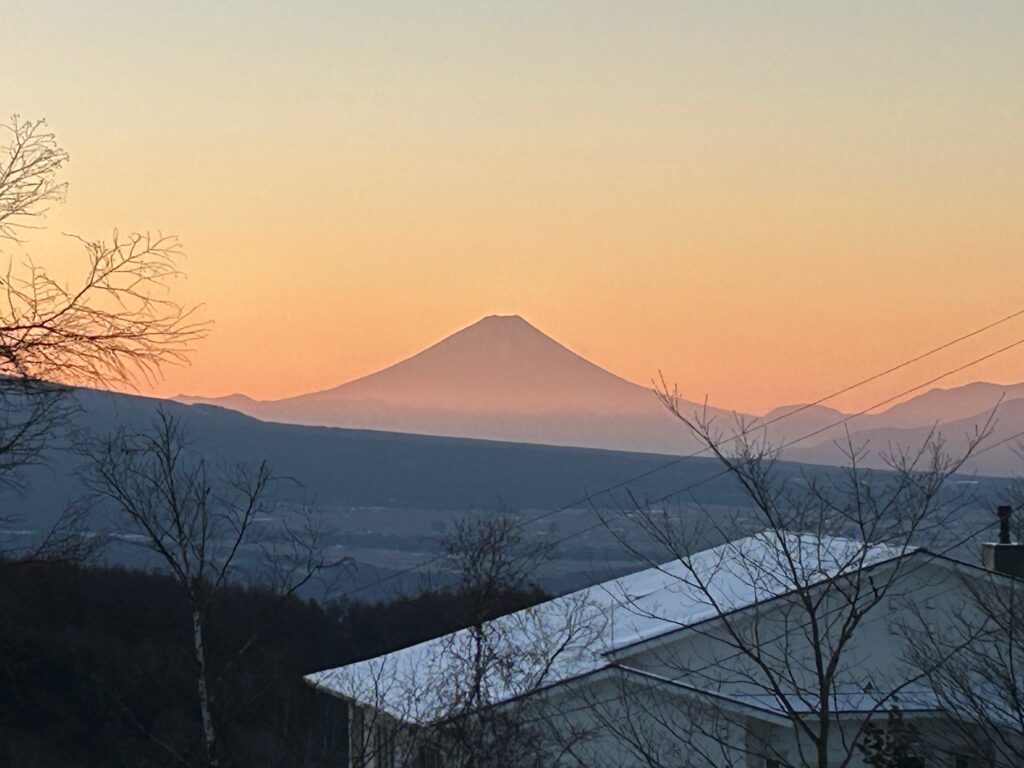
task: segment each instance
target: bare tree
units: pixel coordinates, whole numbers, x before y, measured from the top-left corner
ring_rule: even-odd
[[[905,721],[899,708],[893,706],[888,712],[884,727],[869,721],[865,726],[862,740],[857,746],[863,757],[864,764],[873,768],[924,768],[923,756],[927,749],[920,744],[920,733],[913,723]]]
[[[109,513],[118,535],[146,546],[173,577],[188,603],[205,763],[211,767],[220,765],[217,719],[204,633],[219,590],[229,583],[242,583],[262,578],[265,585],[282,596],[292,595],[312,579],[340,565],[340,561],[329,559],[324,530],[306,516],[298,526],[278,517],[279,527],[269,528],[261,515],[271,511],[267,493],[273,477],[264,462],[255,467],[235,466],[217,469],[191,446],[179,421],[161,409],[151,430],[137,433],[121,431],[86,449],[88,461],[82,475],[87,494],[81,503],[96,514]],[[255,635],[237,648],[236,659],[256,641]],[[270,565],[270,572],[259,570],[263,564]]]
[[[466,626],[465,632],[445,637],[442,651],[448,670],[449,711],[444,714],[442,725],[434,730],[433,737],[454,760],[453,768],[469,768],[504,765],[513,759],[523,767],[544,764],[551,746],[535,726],[526,725],[522,706],[496,706],[508,698],[509,681],[522,674],[539,684],[563,648],[551,646],[531,609],[496,622],[501,597],[511,592],[522,592],[547,553],[544,546],[526,543],[521,525],[504,511],[495,517],[460,520],[443,542],[443,550],[450,566],[458,576],[460,624]],[[567,633],[563,641],[573,643],[575,630]],[[571,623],[572,612],[564,617]]]
[[[19,232],[32,227],[28,220],[44,215],[52,203],[63,202],[66,192],[66,184],[57,181],[56,174],[69,159],[67,153],[59,147],[53,134],[47,131],[45,121],[22,121],[18,115],[14,115],[6,129],[9,134],[4,150],[5,157],[0,174],[0,237],[17,241]]]
[[[450,569],[457,575],[457,619],[466,628],[413,649],[415,660],[404,652],[336,671],[336,679],[322,679],[328,688],[347,691],[353,702],[350,734],[352,765],[392,766],[474,768],[552,765],[590,735],[583,730],[553,729],[555,707],[542,697],[531,695],[551,680],[555,669],[588,647],[600,629],[591,605],[570,595],[500,616],[510,593],[524,594],[547,548],[525,541],[520,523],[504,512],[495,516],[461,521],[441,544]]]
[[[764,431],[741,422],[732,433],[724,433],[707,413],[684,414],[674,394],[662,391],[663,402],[702,442],[749,499],[749,507],[728,518],[704,509],[692,494],[678,510],[700,511],[704,526],[693,526],[694,515],[670,514],[670,499],[635,499],[623,510],[639,538],[618,535],[622,543],[677,585],[680,596],[708,610],[715,620],[686,626],[695,639],[683,654],[669,644],[650,662],[658,673],[622,666],[618,696],[589,702],[596,717],[643,764],[651,766],[746,766],[753,759],[774,761],[777,765],[844,768],[860,759],[865,726],[919,689],[926,674],[872,655],[862,638],[887,615],[891,602],[922,586],[912,576],[927,558],[911,557],[916,544],[947,533],[971,500],[969,488],[948,482],[991,431],[991,420],[976,431],[963,455],[951,456],[936,433],[919,450],[890,449],[885,455],[888,471],[863,470],[864,448],[845,441],[846,467],[785,477],[778,472],[781,450],[770,445]],[[640,619],[673,623],[671,610],[623,595],[621,603]],[[769,728],[750,719],[747,705],[759,707],[793,736],[784,749],[768,737]],[[718,557],[695,557],[711,538],[726,542],[746,537],[716,549]]]
[[[925,675],[940,704],[957,717],[950,723],[974,754],[986,756],[996,766],[1024,765],[1024,676],[1021,665],[1024,654],[1024,583],[1018,574],[966,569],[960,575],[962,591],[967,598],[940,628],[927,621],[916,611],[899,626],[905,640],[907,658],[911,665]],[[1010,504],[1000,508],[1002,545],[1013,551],[1021,547],[1021,525],[1012,526],[1010,518],[1014,508],[1020,509],[1024,500],[1024,484],[1017,479],[1007,493]]]
[[[22,479],[20,469],[39,461],[46,446],[64,432],[75,410],[73,386],[131,386],[137,379],[152,380],[164,364],[186,362],[190,346],[205,335],[207,327],[193,319],[193,312],[176,304],[166,296],[169,283],[179,275],[180,244],[175,237],[145,234],[121,235],[115,230],[109,242],[72,237],[69,242],[83,251],[83,273],[72,283],[61,281],[35,262],[25,248],[25,234],[39,227],[50,205],[64,201],[67,186],[56,178],[69,159],[43,121],[25,121],[16,116],[2,129],[7,134],[0,159],[0,241],[19,251],[17,257],[9,254],[0,282],[0,485],[18,486]],[[45,542],[49,549],[8,550],[8,556],[39,556],[71,544],[73,537],[51,534]],[[17,518],[11,510],[0,510],[0,523],[11,524]],[[60,523],[65,534],[69,529],[66,521]]]

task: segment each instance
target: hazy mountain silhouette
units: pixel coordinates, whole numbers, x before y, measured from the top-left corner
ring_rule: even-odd
[[[632,383],[584,359],[517,316],[491,316],[480,320],[407,359],[375,373],[326,390],[274,401],[256,401],[242,394],[219,398],[178,397],[182,402],[219,404],[266,421],[520,442],[663,453],[687,453],[702,447],[685,426],[668,414],[649,388]],[[1024,408],[1007,407],[1024,397],[1024,383],[1011,385],[977,382],[959,387],[931,390],[880,413],[858,416],[840,424],[848,415],[825,405],[779,407],[759,418],[712,408],[719,430],[728,435],[740,419],[756,425],[768,423],[768,439],[776,446],[794,443],[785,456],[805,462],[842,463],[843,457],[832,443],[849,429],[859,443],[869,439],[875,448],[883,448],[891,441],[910,447],[936,423],[957,431],[983,423],[994,405],[1004,396],[999,434],[1005,436],[1024,430]],[[1003,472],[1011,469],[1005,450],[974,463],[980,471]],[[691,413],[702,408],[697,403],[682,402],[684,412]]]
[[[776,444],[785,444],[795,440],[802,439],[807,435],[830,428],[846,417],[843,412],[821,405],[813,405],[797,404],[777,407],[766,414],[755,423],[767,424],[771,441]]]
[[[569,410],[646,412],[655,402],[650,389],[633,384],[591,363],[538,330],[521,317],[492,315],[464,328],[414,356],[378,372],[331,389],[277,402],[328,403],[339,401],[380,401],[414,408],[490,412],[530,413]]]
[[[331,389],[274,401],[255,401],[240,395],[211,399],[183,396],[176,399],[189,403],[204,402],[232,408],[261,419],[308,425],[332,426],[563,445],[645,451],[677,452],[691,450],[697,445],[684,426],[669,415],[650,389],[630,382],[590,362],[549,337],[520,317],[492,315],[474,323],[415,355],[385,369]]]
[[[915,451],[933,435],[941,436],[950,455],[957,455],[966,450],[969,440],[993,418],[990,435],[964,467],[964,471],[995,475],[1019,475],[1024,473],[1024,462],[1015,450],[1024,438],[1024,383],[1006,385],[987,382],[973,382],[959,387],[931,390],[880,413],[856,417],[847,422],[853,446],[867,449],[861,463],[865,466],[883,468],[887,466],[884,455],[898,451]],[[844,431],[830,430],[787,450],[784,455],[788,460],[822,464],[842,464],[848,461],[845,452],[849,449]]]
[[[991,411],[1002,399],[1004,404],[1024,396],[1024,383],[1006,385],[987,382],[975,382],[959,387],[944,389],[934,389],[912,399],[896,405],[879,415],[881,422],[890,427],[921,427],[950,422],[981,415]]]
[[[886,468],[885,454],[903,450],[913,452],[925,444],[933,434],[942,436],[945,451],[952,456],[960,456],[966,449],[969,441],[986,423],[991,413],[990,409],[964,418],[949,420],[931,420],[927,425],[905,427],[889,426],[879,421],[864,429],[851,430],[850,438],[854,446],[867,449],[860,465],[867,467]],[[1024,462],[1014,449],[1024,441],[1024,397],[1003,402],[996,413],[992,435],[978,447],[978,452],[964,465],[964,472],[976,472],[987,475],[1008,476],[1024,474]],[[839,465],[849,463],[844,451],[846,435],[837,433],[785,450],[786,460],[816,464]],[[926,456],[921,467],[928,466]]]

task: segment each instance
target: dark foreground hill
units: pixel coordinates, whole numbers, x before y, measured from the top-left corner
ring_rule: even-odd
[[[74,426],[81,436],[102,436],[119,428],[144,429],[151,425],[160,407],[180,418],[197,448],[217,461],[246,463],[266,460],[276,475],[295,482],[279,484],[279,492],[290,499],[307,501],[319,506],[348,506],[459,511],[496,508],[500,504],[517,509],[555,509],[630,477],[636,477],[673,461],[672,466],[628,485],[637,493],[657,495],[706,479],[719,471],[718,463],[705,457],[681,460],[671,456],[307,426],[263,422],[223,408],[80,389],[75,396],[81,407]],[[81,461],[72,451],[60,446],[49,452],[46,465],[28,470],[23,493],[3,492],[0,501],[7,509],[16,509],[30,525],[46,523],[81,492],[76,473]],[[714,503],[741,503],[742,497],[733,484],[720,479],[702,485],[703,498]]]
[[[587,496],[617,485],[615,493],[592,496],[592,504],[611,510],[626,504],[626,489],[640,496],[660,497],[699,482],[702,502],[713,505],[746,505],[745,497],[711,459],[618,452],[269,423],[215,406],[193,405],[82,389],[75,396],[80,406],[74,425],[78,438],[90,443],[117,429],[140,430],[151,426],[161,407],[179,418],[196,448],[217,464],[255,464],[265,460],[280,481],[273,486],[275,509],[284,516],[299,503],[312,508],[332,533],[331,542],[352,564],[339,588],[366,597],[418,591],[442,576],[422,567],[436,555],[438,539],[453,520],[471,512],[486,513],[502,508],[527,518],[546,517],[526,531],[530,537],[544,541],[585,530],[551,558],[538,578],[550,589],[567,589],[634,566],[608,530],[584,531],[596,524]],[[82,459],[65,444],[48,451],[45,464],[27,471],[22,492],[0,491],[0,508],[20,518],[14,528],[0,531],[6,542],[39,535],[84,493],[79,475]],[[126,543],[104,549],[106,561],[132,565],[155,564],[146,550]]]

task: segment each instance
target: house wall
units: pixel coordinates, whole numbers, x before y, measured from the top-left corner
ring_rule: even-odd
[[[972,748],[959,735],[959,730],[940,714],[903,714],[904,723],[917,731],[916,749],[927,768],[958,768],[957,757],[967,758],[972,768],[989,768],[990,764],[985,757],[974,753]],[[865,716],[838,719],[833,725],[829,755],[829,765],[847,765],[851,768],[871,768],[860,751],[850,746],[860,738]],[[772,727],[770,735],[773,747],[793,765],[813,764],[814,751],[807,751],[808,744],[799,742],[792,727]],[[871,718],[881,726],[887,725],[887,715],[883,713]]]
[[[815,753],[811,741],[785,717],[769,712],[770,702],[759,702],[749,697],[771,692],[767,674],[736,648],[736,640],[720,622],[703,625],[615,654],[615,661],[627,667],[723,693],[725,698],[717,699],[615,669],[585,676],[514,704],[518,715],[533,723],[532,747],[545,743],[554,766],[597,768],[659,766],[706,768],[764,768],[766,755],[773,754],[792,765],[802,765]],[[869,682],[875,691],[886,691],[910,681],[910,667],[904,662],[903,637],[897,625],[924,622],[940,629],[950,616],[962,614],[968,602],[962,574],[921,557],[908,559],[896,587],[867,611],[842,655],[835,679],[841,691],[861,691]],[[831,647],[839,630],[834,620],[848,610],[839,595],[826,593],[816,614],[823,623],[819,645],[808,626],[808,613],[792,598],[772,601],[729,618],[736,636],[758,648],[764,664],[778,672],[777,679],[794,683],[801,694],[814,690],[815,647]],[[934,715],[908,715],[920,731],[922,743],[935,749],[926,765],[955,767],[955,754],[967,753],[956,740],[956,730]],[[862,727],[865,717],[832,718],[830,763],[837,766],[849,759],[850,768],[864,768],[864,762],[852,746]],[[876,586],[883,584],[888,572],[880,568],[870,574]],[[408,752],[393,765],[417,766],[415,757]],[[367,762],[364,768],[391,768],[387,763]],[[765,709],[735,704],[735,696]],[[874,718],[884,723],[887,714],[880,712]],[[507,765],[516,766],[515,756],[510,754]]]
[[[742,721],[726,722],[707,717],[709,713],[697,707],[685,708],[686,722],[680,717],[682,711],[674,693],[614,672],[596,675],[566,686],[554,697],[547,697],[543,705],[535,708],[549,729],[547,737],[555,748],[564,750],[561,758],[551,764],[567,768],[625,768],[649,766],[692,766],[696,768],[763,768],[760,760],[751,760],[742,747],[744,740],[744,725]],[[708,728],[708,733],[698,733],[697,728]]]
[[[576,728],[586,730],[580,721],[590,718],[594,737],[582,765],[615,765],[764,766],[764,756],[771,753],[797,766],[814,756],[813,742],[787,721],[771,723],[768,713],[745,714],[743,707],[670,691],[668,686],[638,682],[623,683],[621,676],[575,687],[572,697],[584,707],[577,715]],[[898,626],[927,622],[934,628],[965,610],[966,594],[962,575],[922,557],[906,561],[896,586],[866,612],[842,652],[835,680],[841,691],[859,691],[869,683],[875,691],[890,691],[898,686],[917,687],[903,651],[905,642]],[[683,630],[671,638],[616,655],[622,665],[731,695],[769,694],[768,675],[746,655],[737,651],[735,637],[718,624],[707,624],[698,631]],[[759,652],[779,682],[793,682],[804,695],[815,690],[815,637],[808,627],[808,613],[795,601],[785,598],[733,617],[734,634]],[[956,739],[956,732],[935,717],[915,717],[920,726],[922,746],[933,746],[935,753],[928,765],[955,766],[954,755],[970,753]],[[864,723],[864,716],[830,720],[830,762],[838,766],[852,755],[851,768],[865,765],[853,745]],[[821,647],[834,647],[839,630],[834,620],[847,615],[848,605],[837,595],[825,597],[815,615],[823,622]],[[882,568],[871,574],[877,586],[883,584],[888,572]],[[903,709],[913,708],[913,700],[904,696]],[[884,723],[887,715],[882,710],[874,718]],[[603,711],[591,705],[604,700]],[[865,581],[865,595],[873,588]]]
[[[568,733],[575,739],[572,749],[550,764],[569,768],[765,768],[767,754],[779,758],[783,765],[814,765],[815,756],[807,741],[799,741],[791,723],[773,723],[708,706],[707,700],[696,698],[682,699],[667,691],[628,680],[603,678],[589,681],[585,689],[579,686],[561,701],[548,703],[546,722],[552,726],[552,745],[566,745]],[[927,768],[958,768],[956,756],[968,757],[973,768],[989,767],[983,756],[974,755],[946,718],[936,715],[907,713],[903,718],[920,733],[920,746]],[[829,765],[870,768],[859,751],[850,748],[860,733],[865,717],[839,718],[833,723]],[[883,712],[874,719],[885,725],[887,716]]]

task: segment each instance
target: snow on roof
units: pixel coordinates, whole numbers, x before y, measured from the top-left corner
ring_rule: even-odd
[[[491,621],[484,632],[489,647],[483,650],[484,682],[483,702],[497,703],[607,667],[609,655],[702,622],[859,569],[901,557],[913,549],[868,544],[852,539],[766,531],[692,555],[605,582]],[[368,660],[307,675],[307,682],[325,691],[377,709],[401,720],[417,723],[435,722],[452,714],[451,703],[465,700],[465,687],[481,657],[472,632],[466,629]],[[513,663],[498,664],[499,658]]]

